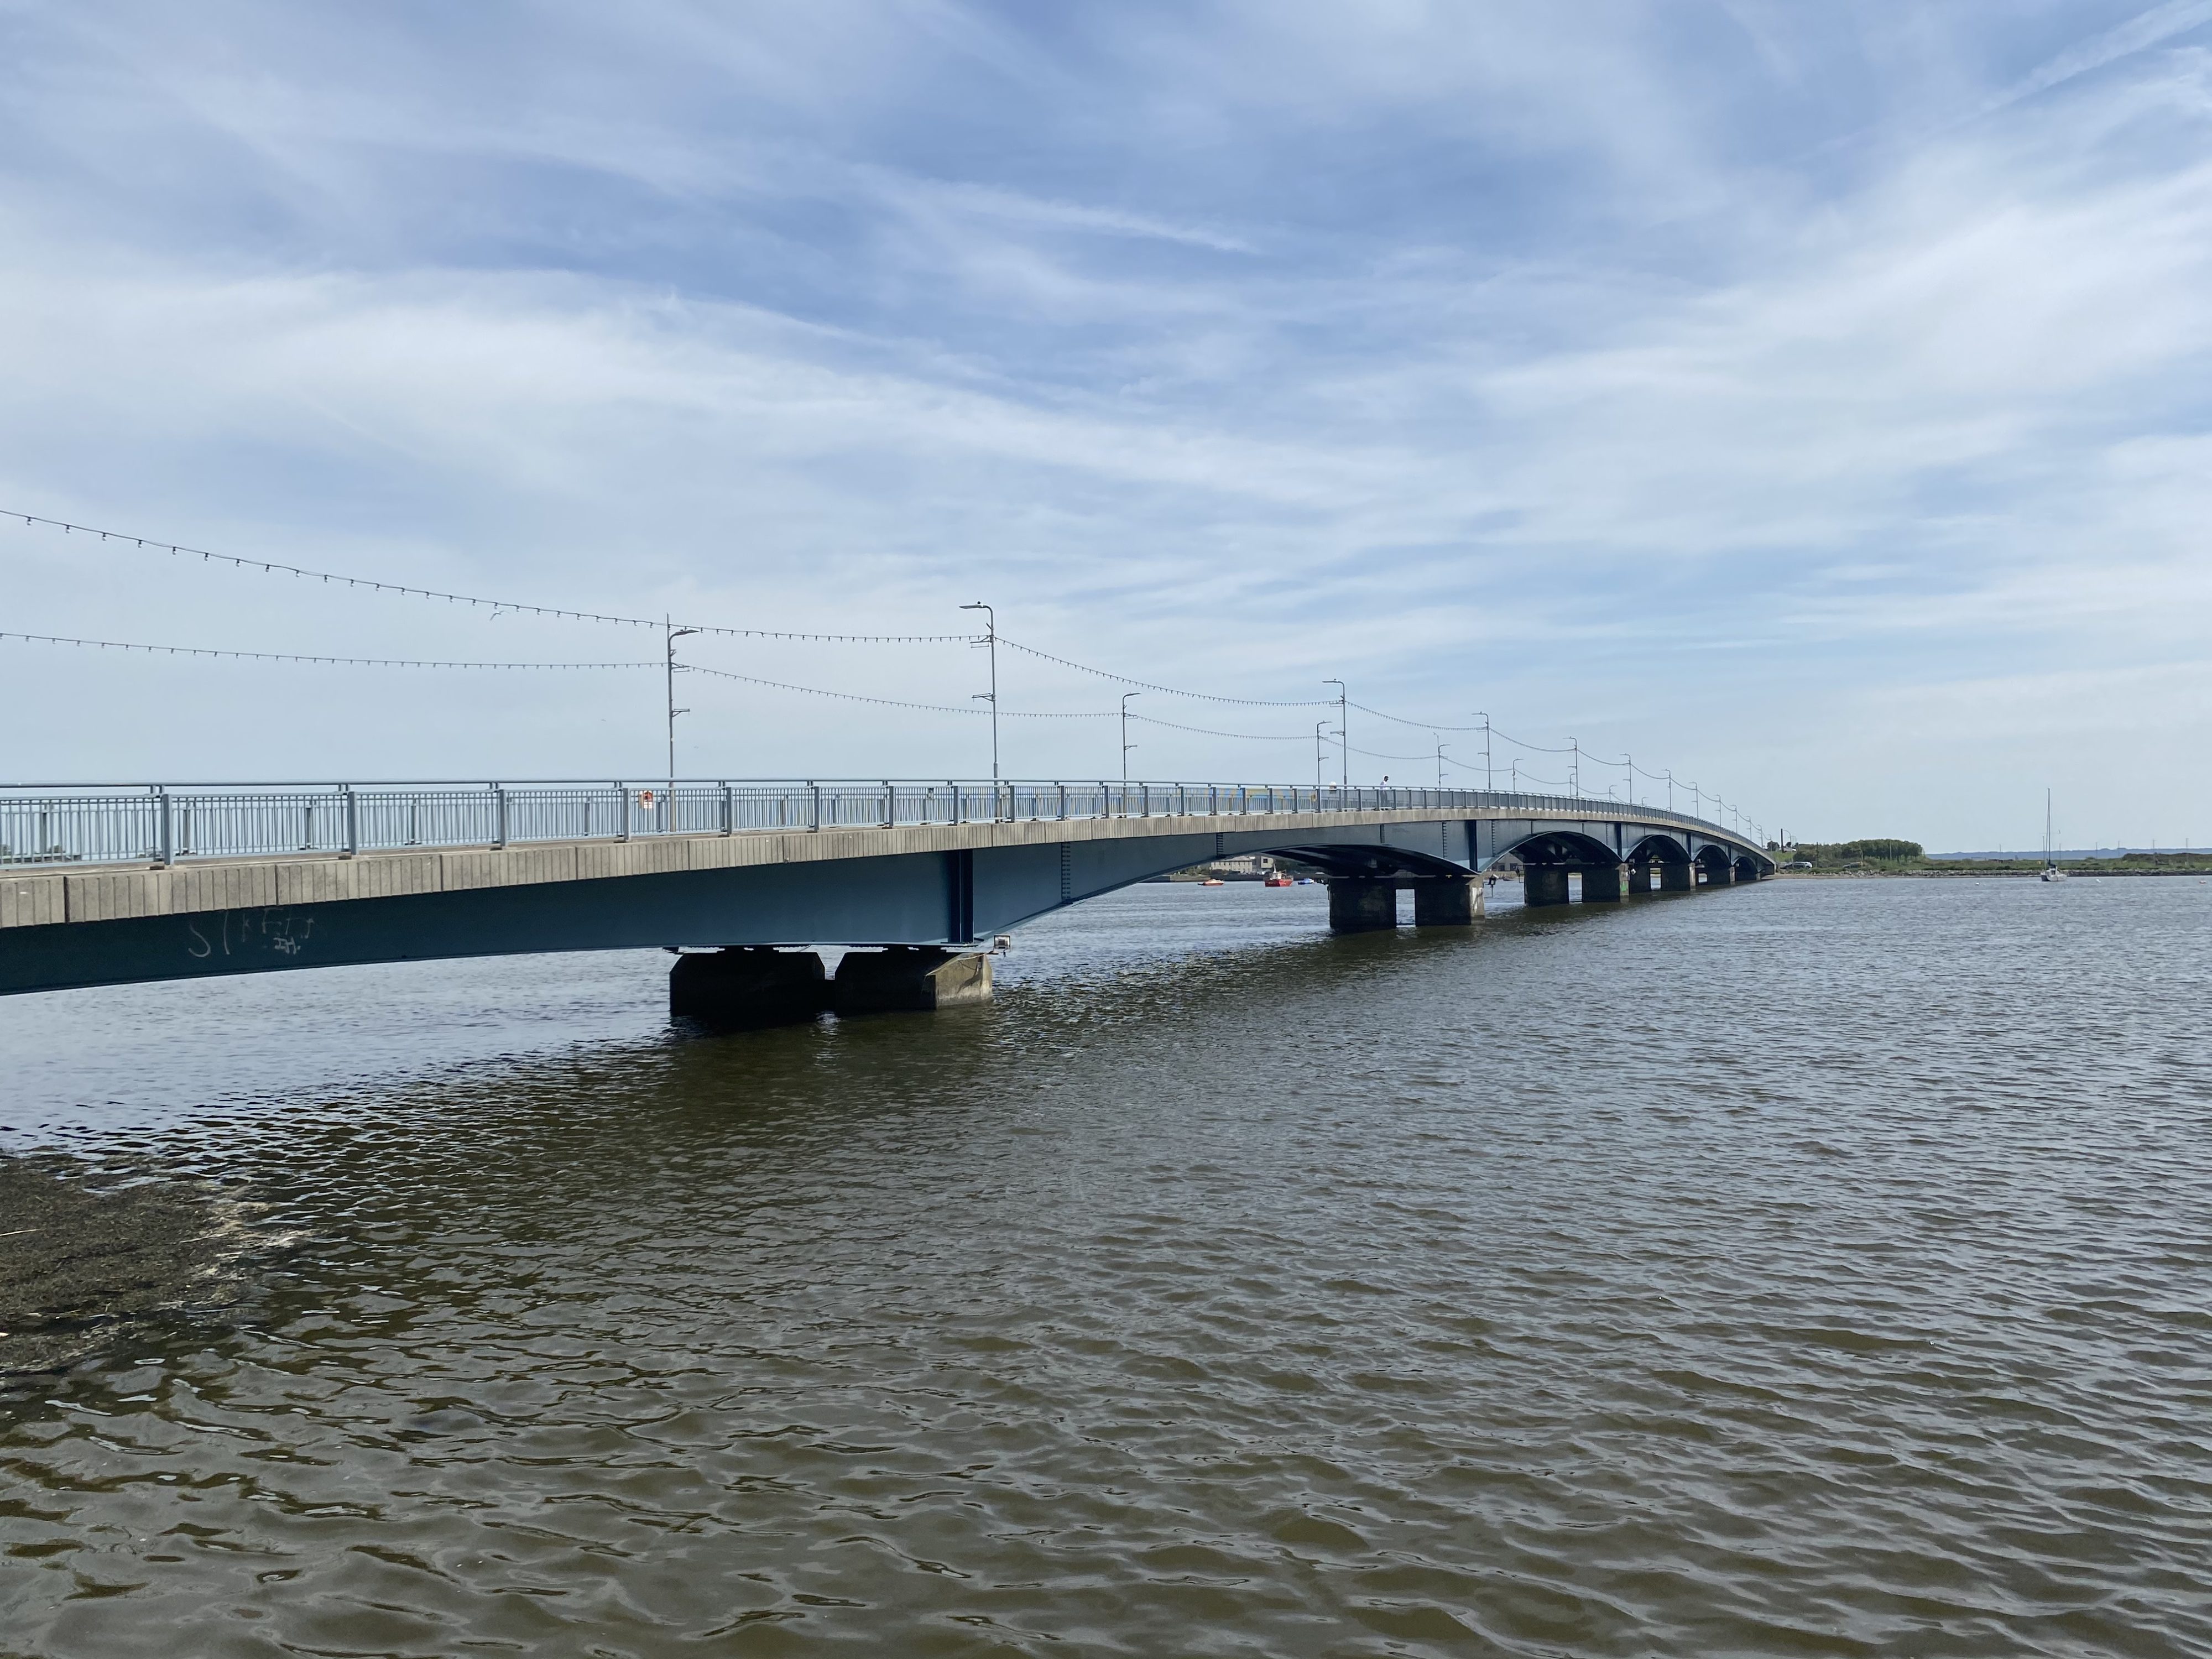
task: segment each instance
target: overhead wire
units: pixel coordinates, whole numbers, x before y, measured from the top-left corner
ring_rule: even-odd
[[[202,658],[342,665],[435,669],[542,671],[659,668],[663,665],[655,661],[570,662],[531,662],[355,657],[305,653],[252,651],[52,635],[0,629],[0,639],[82,647]]]
[[[997,643],[1009,649],[1086,674],[1179,698],[1246,707],[1289,708],[1334,708],[1339,699],[1272,700],[1238,697],[1191,690],[1148,681],[1091,666],[1018,642],[1000,634]]]
[[[1261,734],[1225,732],[1170,722],[1153,717],[1131,713],[1128,716],[1129,720],[1182,732],[1238,740],[1304,743],[1310,740],[1310,734]]]
[[[986,718],[991,712],[988,706],[935,704],[839,691],[783,682],[699,665],[678,662],[675,666],[677,672],[699,674],[814,696],[913,710]],[[1106,720],[1117,718],[1117,711],[1040,711],[999,709],[1001,719]]]
[[[777,681],[697,665],[678,663],[678,672],[696,673],[811,696],[922,711],[984,717],[991,711],[986,707],[927,703],[836,691]],[[1127,717],[1130,721],[1203,735],[1249,741],[1304,742],[1306,736],[1226,732],[1184,725],[1131,712]],[[1075,711],[999,710],[1001,718],[1054,720],[1115,720],[1121,717],[1119,710]]]
[[[40,525],[135,544],[138,547],[272,574],[282,574],[356,589],[382,592],[489,610],[662,630],[672,625],[705,635],[823,642],[863,643],[969,643],[981,637],[971,634],[859,634],[760,629],[645,618],[452,592],[270,561],[255,559],[1,508],[5,517],[21,519],[26,526]]]
[[[660,630],[674,628],[707,636],[852,644],[983,643],[988,636],[972,634],[864,634],[683,623],[433,589],[271,560],[256,559],[10,509],[0,510],[29,526],[40,526],[238,568],[489,611]],[[1102,669],[1000,635],[996,641],[1014,652],[1085,675],[1176,698],[1237,707],[1316,708],[1343,705],[1391,723],[1439,732],[1484,732],[1488,738],[1535,753],[1583,753],[1595,765],[1626,768],[1652,781],[1672,781],[1672,774],[1582,752],[1576,746],[1532,744],[1487,724],[1474,726],[1413,719],[1346,699],[1261,699],[1194,690]],[[432,669],[578,671],[663,666],[658,662],[511,662],[345,657],[306,653],[252,652],[0,631],[0,639],[214,659]],[[680,663],[677,668],[796,693],[885,707],[981,716],[988,708],[927,703],[823,690]],[[1235,732],[1189,726],[1133,714],[1127,718],[1173,730],[1241,741],[1304,742],[1306,736]],[[1115,711],[1063,713],[1000,709],[1005,717],[1024,719],[1113,719]],[[1435,758],[1351,748],[1350,752],[1370,758],[1402,761]]]

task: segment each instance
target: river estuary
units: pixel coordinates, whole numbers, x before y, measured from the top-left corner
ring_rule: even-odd
[[[1024,930],[990,1008],[705,1039],[670,1030],[659,954],[351,969],[0,1001],[0,1145],[107,1186],[155,1176],[205,1213],[225,1266],[192,1306],[120,1322],[68,1368],[0,1378],[0,1655],[2212,1655],[2212,886],[2195,880],[1799,880],[1564,912],[1499,911],[1475,930],[1330,938],[1322,890],[1144,885]]]

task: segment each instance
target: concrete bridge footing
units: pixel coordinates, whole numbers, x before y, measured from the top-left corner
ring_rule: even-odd
[[[1569,901],[1569,871],[1562,866],[1530,865],[1524,869],[1524,904],[1530,908],[1566,904]]]
[[[1663,862],[1658,866],[1660,886],[1662,891],[1691,891],[1695,886],[1695,865],[1686,861]]]
[[[738,947],[680,954],[670,974],[671,1014],[724,1029],[740,1030],[803,1023],[811,1019],[830,1006],[830,988],[821,957],[811,951],[787,951],[769,947]]]
[[[850,951],[842,957],[831,986],[832,1006],[841,1016],[884,1012],[926,1011],[988,1003],[993,997],[993,965],[989,955],[980,952],[957,952],[938,948],[899,945],[876,951]]]
[[[1396,880],[1389,878],[1336,878],[1328,884],[1330,928],[1337,933],[1394,928],[1397,923]]]
[[[1414,922],[1417,927],[1449,927],[1470,926],[1485,915],[1485,895],[1481,878],[1474,876],[1424,878],[1412,884],[1414,895]]]
[[[1582,896],[1583,902],[1620,902],[1626,892],[1625,866],[1615,863],[1581,866]]]
[[[805,1023],[828,1009],[842,1015],[927,1011],[988,1003],[993,996],[993,968],[988,955],[923,946],[893,945],[881,950],[852,950],[843,957],[833,980],[816,952],[744,946],[681,954],[670,974],[670,1012],[721,1030],[738,1030]]]
[[[1632,895],[1650,893],[1654,888],[1653,867],[1649,861],[1632,863],[1627,866],[1627,890]]]

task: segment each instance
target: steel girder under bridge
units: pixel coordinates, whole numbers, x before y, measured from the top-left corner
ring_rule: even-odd
[[[1351,900],[1397,890],[1465,890],[1501,861],[1525,866],[1531,903],[1565,902],[1576,874],[1585,898],[1620,898],[1621,891],[1756,879],[1773,869],[1765,852],[1725,826],[1646,806],[1486,791],[1104,782],[892,782],[174,786],[0,788],[0,994],[379,962],[633,947],[920,946],[952,952],[1080,900],[1213,858],[1256,853],[1291,854],[1328,872],[1338,926],[1382,925]]]

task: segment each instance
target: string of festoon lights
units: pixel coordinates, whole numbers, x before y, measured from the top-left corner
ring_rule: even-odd
[[[1091,721],[1116,720],[1197,736],[1259,744],[1326,744],[1344,754],[1383,762],[1433,763],[1440,784],[1447,769],[1496,785],[1498,744],[1532,755],[1572,756],[1566,779],[1547,780],[1512,767],[1513,778],[1580,793],[1583,765],[1624,775],[1633,802],[1637,778],[1667,787],[1669,797],[1686,792],[1697,808],[1731,813],[1747,829],[1758,830],[1707,789],[1634,762],[1594,755],[1577,743],[1542,744],[1502,730],[1485,716],[1477,723],[1425,720],[1369,705],[1347,696],[1261,697],[1176,686],[1085,663],[995,632],[922,633],[847,632],[650,617],[409,584],[284,559],[258,558],[33,514],[0,509],[0,517],[89,547],[152,552],[172,560],[364,594],[379,594],[476,611],[490,619],[510,615],[653,631],[668,642],[665,659],[557,661],[362,655],[129,641],[21,630],[0,630],[0,644],[312,666],[465,672],[576,672],[651,670],[711,678],[804,697],[972,719]],[[1127,708],[1063,711],[1002,707],[987,696],[957,704],[908,700],[762,677],[676,659],[675,640],[690,636],[864,647],[988,645],[1140,694],[1245,709],[1336,710],[1339,724],[1293,733],[1240,731],[1174,721]],[[1431,735],[1436,747],[1422,754],[1374,750],[1352,744],[1342,717],[1348,711]],[[1479,763],[1446,753],[1445,738],[1481,735],[1485,757]]]

